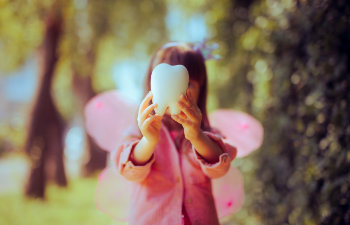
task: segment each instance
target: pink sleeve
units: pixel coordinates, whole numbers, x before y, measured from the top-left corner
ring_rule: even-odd
[[[218,134],[212,133],[214,132],[209,132],[205,131],[204,133],[220,147],[223,151],[223,152],[219,157],[219,161],[215,163],[209,163],[196,151],[194,147],[192,147],[193,150],[197,160],[198,160],[204,173],[209,177],[212,178],[218,178],[226,174],[230,167],[231,162],[236,156],[237,152],[236,148],[224,142],[222,137]]]
[[[117,167],[117,171],[128,180],[138,182],[142,182],[148,175],[151,169],[151,167],[155,159],[153,154],[151,158],[146,164],[142,165],[136,165],[131,161],[130,157],[135,147],[140,140],[139,138],[132,138],[131,140],[127,141],[126,141],[117,149],[113,152],[112,153],[111,158],[112,156],[112,162],[115,163],[116,167]]]

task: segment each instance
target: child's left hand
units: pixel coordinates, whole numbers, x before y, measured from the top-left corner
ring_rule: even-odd
[[[192,142],[192,140],[195,140],[201,132],[201,128],[202,114],[200,110],[192,96],[190,91],[189,88],[186,92],[186,95],[181,95],[179,102],[177,104],[181,111],[179,114],[170,116],[174,119],[174,120],[182,125],[184,129],[184,132],[185,138]]]

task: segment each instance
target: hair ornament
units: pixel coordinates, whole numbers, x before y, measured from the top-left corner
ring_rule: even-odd
[[[206,37],[203,41],[195,43],[189,43],[193,50],[202,54],[202,55],[205,60],[205,61],[210,60],[220,60],[221,58],[221,56],[217,54],[213,54],[213,51],[219,48],[219,44],[215,42],[211,44],[208,44],[208,40]],[[162,48],[163,49],[171,47],[174,47],[179,45],[183,43],[179,42],[175,42],[177,41],[173,42],[169,42],[163,45]]]
[[[209,60],[213,59],[214,60],[220,60],[221,58],[221,56],[217,54],[213,54],[213,51],[217,49],[218,49],[219,46],[218,43],[215,42],[211,44],[208,44],[208,40],[205,38],[203,41],[196,43],[193,46],[193,50],[195,51],[199,51],[203,56],[206,61]]]

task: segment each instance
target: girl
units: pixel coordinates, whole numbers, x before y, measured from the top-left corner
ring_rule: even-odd
[[[146,78],[145,97],[139,107],[137,122],[138,126],[131,130],[124,142],[114,153],[113,159],[121,175],[134,182],[129,222],[136,225],[175,225],[179,224],[208,225],[215,225],[219,224],[211,189],[211,178],[217,178],[222,176],[228,171],[231,162],[235,157],[237,152],[235,148],[223,142],[223,138],[210,128],[206,109],[207,87],[207,78],[205,62],[201,52],[193,50],[193,46],[183,43],[167,43],[154,54],[150,63]],[[150,90],[150,80],[153,68],[160,63],[166,63],[172,65],[182,65],[186,67],[189,73],[190,80],[186,94],[181,96],[178,105],[181,111],[178,115],[171,116],[167,111],[164,116],[157,115],[152,111],[158,106],[152,103],[152,94]]]

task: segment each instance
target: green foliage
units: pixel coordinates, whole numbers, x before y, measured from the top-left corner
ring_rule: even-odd
[[[246,222],[246,217],[259,216],[263,223],[271,225],[290,224],[350,224],[350,140],[350,94],[349,66],[350,38],[349,28],[350,22],[350,5],[344,0],[307,1],[299,2],[266,0],[257,2],[249,8],[238,7],[239,0],[226,5],[227,15],[217,22],[218,28],[229,32],[217,35],[227,46],[226,60],[222,64],[229,64],[231,75],[222,83],[217,83],[217,92],[222,91],[220,106],[243,106],[261,120],[265,129],[265,139],[261,150],[248,159],[241,159],[238,163],[245,175],[247,198],[244,210],[236,214],[236,220],[244,224],[254,224]],[[253,161],[254,165],[249,169],[243,164]]]
[[[309,222],[331,224],[344,224],[350,222],[349,213],[350,203],[349,199],[350,185],[350,158],[348,157],[350,148],[350,120],[348,112],[350,112],[349,77],[350,70],[349,66],[350,34],[348,27],[350,23],[350,8],[346,1],[323,1],[322,3],[302,4],[288,15],[289,28],[275,31],[271,36],[276,46],[275,58],[271,62],[275,74],[271,82],[272,92],[277,93],[279,98],[273,106],[267,109],[275,121],[266,121],[265,125],[272,135],[276,135],[278,142],[274,141],[265,144],[267,150],[261,160],[261,167],[267,170],[280,171],[277,177],[271,176],[270,172],[266,172],[259,175],[260,180],[272,191],[276,192],[274,198],[264,194],[260,205],[264,216],[272,215],[272,209],[262,208],[266,201],[274,200],[278,203],[283,201],[285,205],[271,222],[278,224],[287,221],[292,224],[297,224]]]
[[[92,73],[100,77],[104,73],[111,73],[111,67],[117,59],[124,59],[128,57],[134,57],[145,49],[140,49],[140,43],[147,48],[146,52],[151,54],[150,50],[158,46],[159,42],[165,40],[166,36],[164,20],[166,12],[165,4],[161,1],[138,1],[138,4],[128,1],[118,1],[105,0],[101,1],[75,1],[68,5],[64,9],[65,30],[63,36],[61,50],[62,58],[69,60],[73,71],[83,76],[88,76]],[[95,68],[96,63],[103,63],[107,58],[108,67],[102,66],[104,69],[96,71]],[[108,54],[106,58],[104,54]]]
[[[37,8],[33,5],[21,4],[20,1],[2,0],[4,1],[0,1],[0,66],[0,72],[10,72],[16,69],[20,65],[24,64],[27,59],[40,44],[42,39],[43,29],[42,22],[37,12]]]
[[[0,158],[4,153],[8,153],[10,151],[20,151],[21,147],[22,145],[23,147],[23,142],[25,133],[22,131],[23,127],[11,124],[0,124],[0,137],[5,137],[5,136],[9,137],[5,139],[0,138]],[[15,118],[15,119],[19,120],[21,119],[19,118]],[[18,123],[22,123],[23,122],[19,121]]]
[[[54,88],[55,98],[61,112],[67,118],[72,117],[77,104],[71,96],[75,95],[70,91],[66,91],[73,89],[71,83],[74,76],[91,77],[94,90],[98,92],[115,88],[112,74],[113,68],[117,61],[133,58],[144,60],[144,53],[148,53],[147,58],[160,42],[164,42],[167,36],[164,20],[166,13],[166,6],[163,1],[140,1],[136,4],[130,1],[122,1],[104,0],[102,1],[72,1],[62,5],[64,28],[61,40],[59,62],[56,71],[57,78]]]

